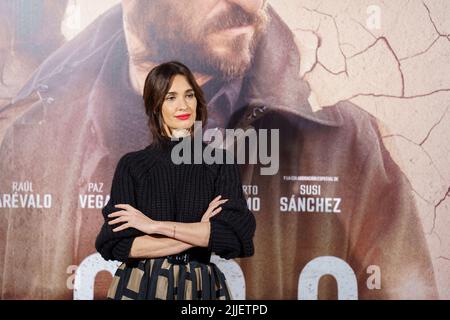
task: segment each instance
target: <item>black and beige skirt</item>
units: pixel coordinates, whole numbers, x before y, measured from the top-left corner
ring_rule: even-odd
[[[165,258],[155,258],[136,261],[132,263],[122,263],[117,270],[108,291],[107,299],[124,300],[150,300],[154,299],[165,300],[231,300],[232,298],[224,275],[215,264],[211,263],[207,264],[195,261],[191,261],[185,264],[175,264],[171,263]]]

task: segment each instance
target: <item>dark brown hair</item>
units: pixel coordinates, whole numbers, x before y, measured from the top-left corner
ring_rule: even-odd
[[[171,61],[169,62],[163,63],[153,68],[148,74],[144,84],[143,97],[145,105],[145,109],[146,113],[149,118],[148,123],[154,143],[158,144],[166,139],[167,139],[163,126],[162,107],[165,97],[171,86],[174,78],[177,75],[184,75],[194,91],[197,102],[196,115],[196,121],[202,121],[202,126],[205,125],[207,118],[207,106],[202,89],[197,83],[192,73],[187,66],[177,61]]]

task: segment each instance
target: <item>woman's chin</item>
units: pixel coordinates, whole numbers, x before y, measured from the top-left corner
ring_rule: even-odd
[[[172,137],[177,138],[185,137],[190,135],[190,130],[186,128],[181,128],[177,129],[172,129]]]

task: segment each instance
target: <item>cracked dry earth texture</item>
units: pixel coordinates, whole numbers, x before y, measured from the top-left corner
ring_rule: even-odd
[[[440,298],[450,299],[450,144],[450,1],[443,0],[359,1],[344,0],[336,1],[322,1],[300,0],[289,1],[273,0],[269,1],[294,32],[302,59],[300,74],[310,85],[312,93],[309,99],[314,109],[319,109],[343,100],[349,100],[370,113],[380,120],[384,141],[391,154],[411,182],[434,266]]]

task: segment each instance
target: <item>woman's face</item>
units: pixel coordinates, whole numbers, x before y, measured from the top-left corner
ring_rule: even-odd
[[[162,115],[164,123],[163,125],[167,135],[172,136],[169,131],[176,132],[185,131],[190,129],[194,124],[196,117],[197,100],[194,91],[185,76],[181,75],[176,75],[169,90],[164,99],[162,107]]]

